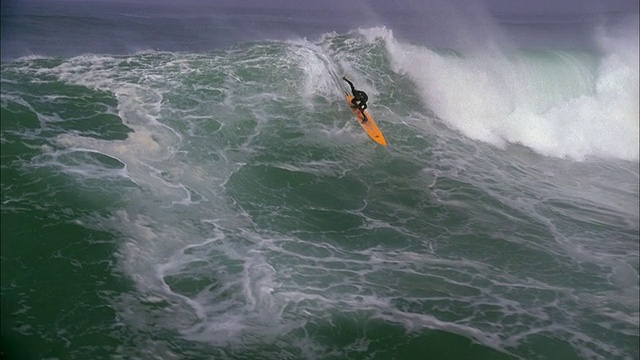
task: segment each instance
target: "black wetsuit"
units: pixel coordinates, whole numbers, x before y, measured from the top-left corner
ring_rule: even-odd
[[[363,91],[357,90],[353,89],[355,90],[352,90],[354,96],[352,100],[351,101],[352,103],[363,111],[367,109],[367,104],[368,98],[367,94]]]
[[[364,112],[367,108],[368,95],[363,91],[355,89],[353,83],[345,77],[342,78],[349,84],[353,95],[351,102],[353,106],[361,110],[363,114],[364,118],[363,122],[367,121],[366,114],[365,116]]]

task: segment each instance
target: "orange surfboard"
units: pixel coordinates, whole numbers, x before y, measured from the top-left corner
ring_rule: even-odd
[[[364,130],[371,139],[377,143],[383,146],[387,146],[386,141],[382,133],[367,110],[364,111],[365,116],[366,114],[367,121],[363,123],[364,117],[362,112],[351,103],[353,96],[347,93],[346,94],[346,99],[347,103],[352,111],[356,117],[358,121]]]

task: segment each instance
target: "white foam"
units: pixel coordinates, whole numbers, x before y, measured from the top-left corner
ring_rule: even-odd
[[[522,54],[506,55],[493,46],[488,48],[493,52],[473,52],[459,56],[397,41],[390,30],[372,29],[369,36],[384,38],[394,71],[409,77],[415,84],[426,107],[432,109],[441,120],[466,136],[502,147],[509,143],[520,143],[548,156],[567,157],[580,160],[591,156],[638,161],[639,152],[638,71],[638,50],[637,31],[634,39],[633,31],[618,34],[620,41],[611,41],[609,33],[600,36],[604,54],[593,75],[576,54],[566,58],[550,59],[551,65],[528,59]]]

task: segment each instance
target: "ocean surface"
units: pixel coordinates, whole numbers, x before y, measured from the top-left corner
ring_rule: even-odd
[[[218,6],[179,11],[168,5],[37,3],[3,3],[1,86],[1,359],[639,359],[639,205],[638,14],[487,15],[466,21],[454,11],[364,13],[362,22],[332,15],[338,11],[268,7]],[[344,74],[369,94],[369,110],[390,144],[385,149],[364,134],[344,101]],[[422,17],[440,18],[443,29],[420,21]]]

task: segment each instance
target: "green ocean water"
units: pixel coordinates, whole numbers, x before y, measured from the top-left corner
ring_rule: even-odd
[[[605,80],[619,75],[606,57],[579,51],[516,52],[500,59],[470,56],[404,43],[383,27],[339,34],[330,32],[318,40],[248,42],[209,52],[143,52],[132,55],[85,55],[68,58],[33,56],[2,63],[1,155],[2,225],[2,359],[436,359],[638,359],[638,152],[627,145],[637,141],[637,111],[624,100],[629,87],[617,88]],[[370,95],[370,111],[390,144],[384,149],[367,138],[344,103],[340,76],[345,74]],[[596,110],[614,94],[617,101],[604,111]],[[601,120],[612,125],[604,133]]]

